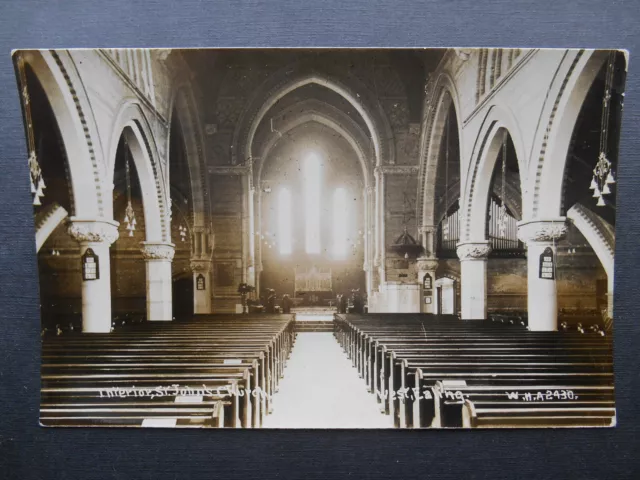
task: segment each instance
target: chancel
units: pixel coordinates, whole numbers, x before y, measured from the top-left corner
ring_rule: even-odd
[[[13,54],[24,117],[35,224],[42,316],[42,425],[55,426],[273,427],[366,428],[605,426],[615,425],[612,346],[615,230],[618,147],[627,63],[626,52],[582,49],[457,49],[369,50],[166,49],[26,50]]]

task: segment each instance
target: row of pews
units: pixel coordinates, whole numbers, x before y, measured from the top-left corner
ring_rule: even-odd
[[[148,322],[128,325],[107,334],[85,334],[73,332],[58,336],[44,337],[42,343],[42,380],[40,421],[43,426],[198,427],[261,427],[264,418],[272,409],[272,399],[295,339],[295,315],[216,315],[196,315],[192,320],[181,322]]]
[[[517,322],[463,321],[454,316],[417,314],[382,314],[352,315],[336,314],[333,333],[378,401],[382,411],[392,416],[396,427],[407,428],[436,427],[461,427],[466,428],[503,427],[615,426],[612,341],[610,337],[596,332],[531,332]]]

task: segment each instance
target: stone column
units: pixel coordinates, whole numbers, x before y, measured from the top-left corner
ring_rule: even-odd
[[[434,258],[422,257],[418,257],[417,262],[418,281],[420,284],[420,297],[421,306],[420,311],[423,313],[435,313],[435,289],[436,271],[438,264],[438,260]],[[424,278],[427,274],[431,276],[431,290],[424,290]],[[431,303],[429,303],[424,299],[429,298]]]
[[[460,260],[461,268],[461,316],[463,320],[481,320],[487,318],[487,259],[490,252],[491,248],[487,241],[482,242],[470,242],[457,244],[457,254]]]
[[[556,245],[566,234],[567,229],[565,217],[551,220],[538,220],[518,223],[518,238],[527,244],[528,312],[528,320],[529,330],[536,331],[557,331],[557,322],[558,310],[556,280],[557,250]]]
[[[68,234],[80,244],[80,258],[85,255],[89,249],[97,256],[98,269],[97,278],[82,280],[82,331],[89,333],[107,333],[111,331],[112,320],[111,313],[111,302],[110,259],[109,246],[118,239],[118,222],[106,220],[88,220],[72,217],[68,227]]]
[[[249,172],[242,177],[242,221],[241,225],[242,237],[242,282],[248,283],[250,260],[249,244],[250,218],[250,197],[251,193],[250,178],[251,173]]]
[[[377,190],[376,191],[377,214],[378,214],[376,225],[378,244],[377,252],[378,260],[377,265],[380,285],[386,283],[386,229],[385,223],[386,218],[385,199],[386,194],[385,189],[385,177],[383,171],[376,167],[375,173]]]
[[[256,264],[255,247],[255,189],[251,181],[251,177],[248,176],[247,184],[248,196],[247,203],[248,209],[247,230],[246,235],[248,242],[248,252],[246,256],[247,266],[247,283],[255,287],[256,285],[255,262]]]
[[[424,250],[424,257],[429,258],[435,258],[436,252],[435,237],[434,233],[435,233],[437,227],[432,225],[423,225],[420,229],[422,245]]]
[[[169,243],[151,242],[143,242],[143,246],[141,250],[146,263],[146,273],[147,321],[172,321],[172,273],[171,266],[175,251],[174,245]]]
[[[212,262],[209,260],[196,260],[192,259],[190,265],[193,274],[194,302],[194,314],[208,314],[212,313],[212,295],[211,280]]]
[[[263,229],[262,220],[262,190],[261,188],[257,190],[256,198],[257,196],[257,211],[256,220],[257,224],[254,228],[255,234],[257,237],[255,241],[255,280],[256,294],[260,297],[261,287],[261,274],[263,269],[262,258],[262,247],[263,243],[261,237]]]
[[[367,297],[370,299],[374,288],[373,282],[374,256],[372,241],[375,222],[372,217],[374,188],[370,186],[364,188],[363,192],[364,204],[364,219],[365,217],[363,232],[364,256],[364,266]]]
[[[607,297],[607,314],[609,318],[613,318],[614,310],[613,306],[614,304],[614,276],[609,274],[607,280],[608,284]]]

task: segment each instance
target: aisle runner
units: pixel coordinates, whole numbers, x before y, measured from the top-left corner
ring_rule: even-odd
[[[279,391],[274,397],[274,413],[267,416],[264,423],[264,428],[392,428],[391,418],[379,412],[378,406],[373,395],[367,392],[365,384],[334,338],[332,333],[299,333],[290,358],[284,372],[284,378],[281,382]]]

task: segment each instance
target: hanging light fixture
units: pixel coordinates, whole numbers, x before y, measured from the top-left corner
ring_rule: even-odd
[[[390,249],[400,255],[405,259],[409,259],[410,256],[414,257],[421,253],[422,249],[422,246],[418,244],[414,238],[409,234],[406,224],[403,229],[403,233],[399,236],[391,246]]]
[[[41,206],[41,199],[44,195],[43,191],[46,187],[41,169],[37,158],[35,142],[35,137],[33,129],[30,99],[27,86],[26,74],[23,55],[18,55],[18,61],[19,79],[23,106],[27,133],[28,147],[28,163],[30,174],[30,182],[31,192],[33,196],[33,205]]]
[[[599,153],[598,160],[594,169],[590,187],[593,192],[593,198],[598,198],[596,206],[605,206],[606,204],[604,197],[612,193],[609,185],[616,183],[616,182],[611,162],[607,157],[611,93],[613,81],[614,70],[615,52],[610,52],[608,59],[602,108]]]
[[[127,205],[125,211],[124,222],[126,230],[129,232],[128,236],[133,238],[137,222],[135,217],[135,213],[132,206],[131,193],[130,164],[129,166],[129,152],[128,145],[126,139],[124,141],[125,169],[126,180],[127,196]]]
[[[179,234],[182,242],[184,242],[186,241],[187,233],[187,228],[183,225],[179,225],[178,230],[179,230]]]
[[[406,218],[407,196],[405,191],[403,205],[403,232],[390,247],[390,250],[401,256],[405,259],[409,259],[410,256],[415,257],[422,252],[422,245],[418,244],[414,238],[408,233],[408,229],[406,223]]]
[[[502,150],[501,180],[501,204],[498,213],[498,220],[497,222],[499,237],[506,237],[508,215],[505,203],[506,173],[507,151],[507,142],[508,134],[506,130],[505,130],[503,135]]]

